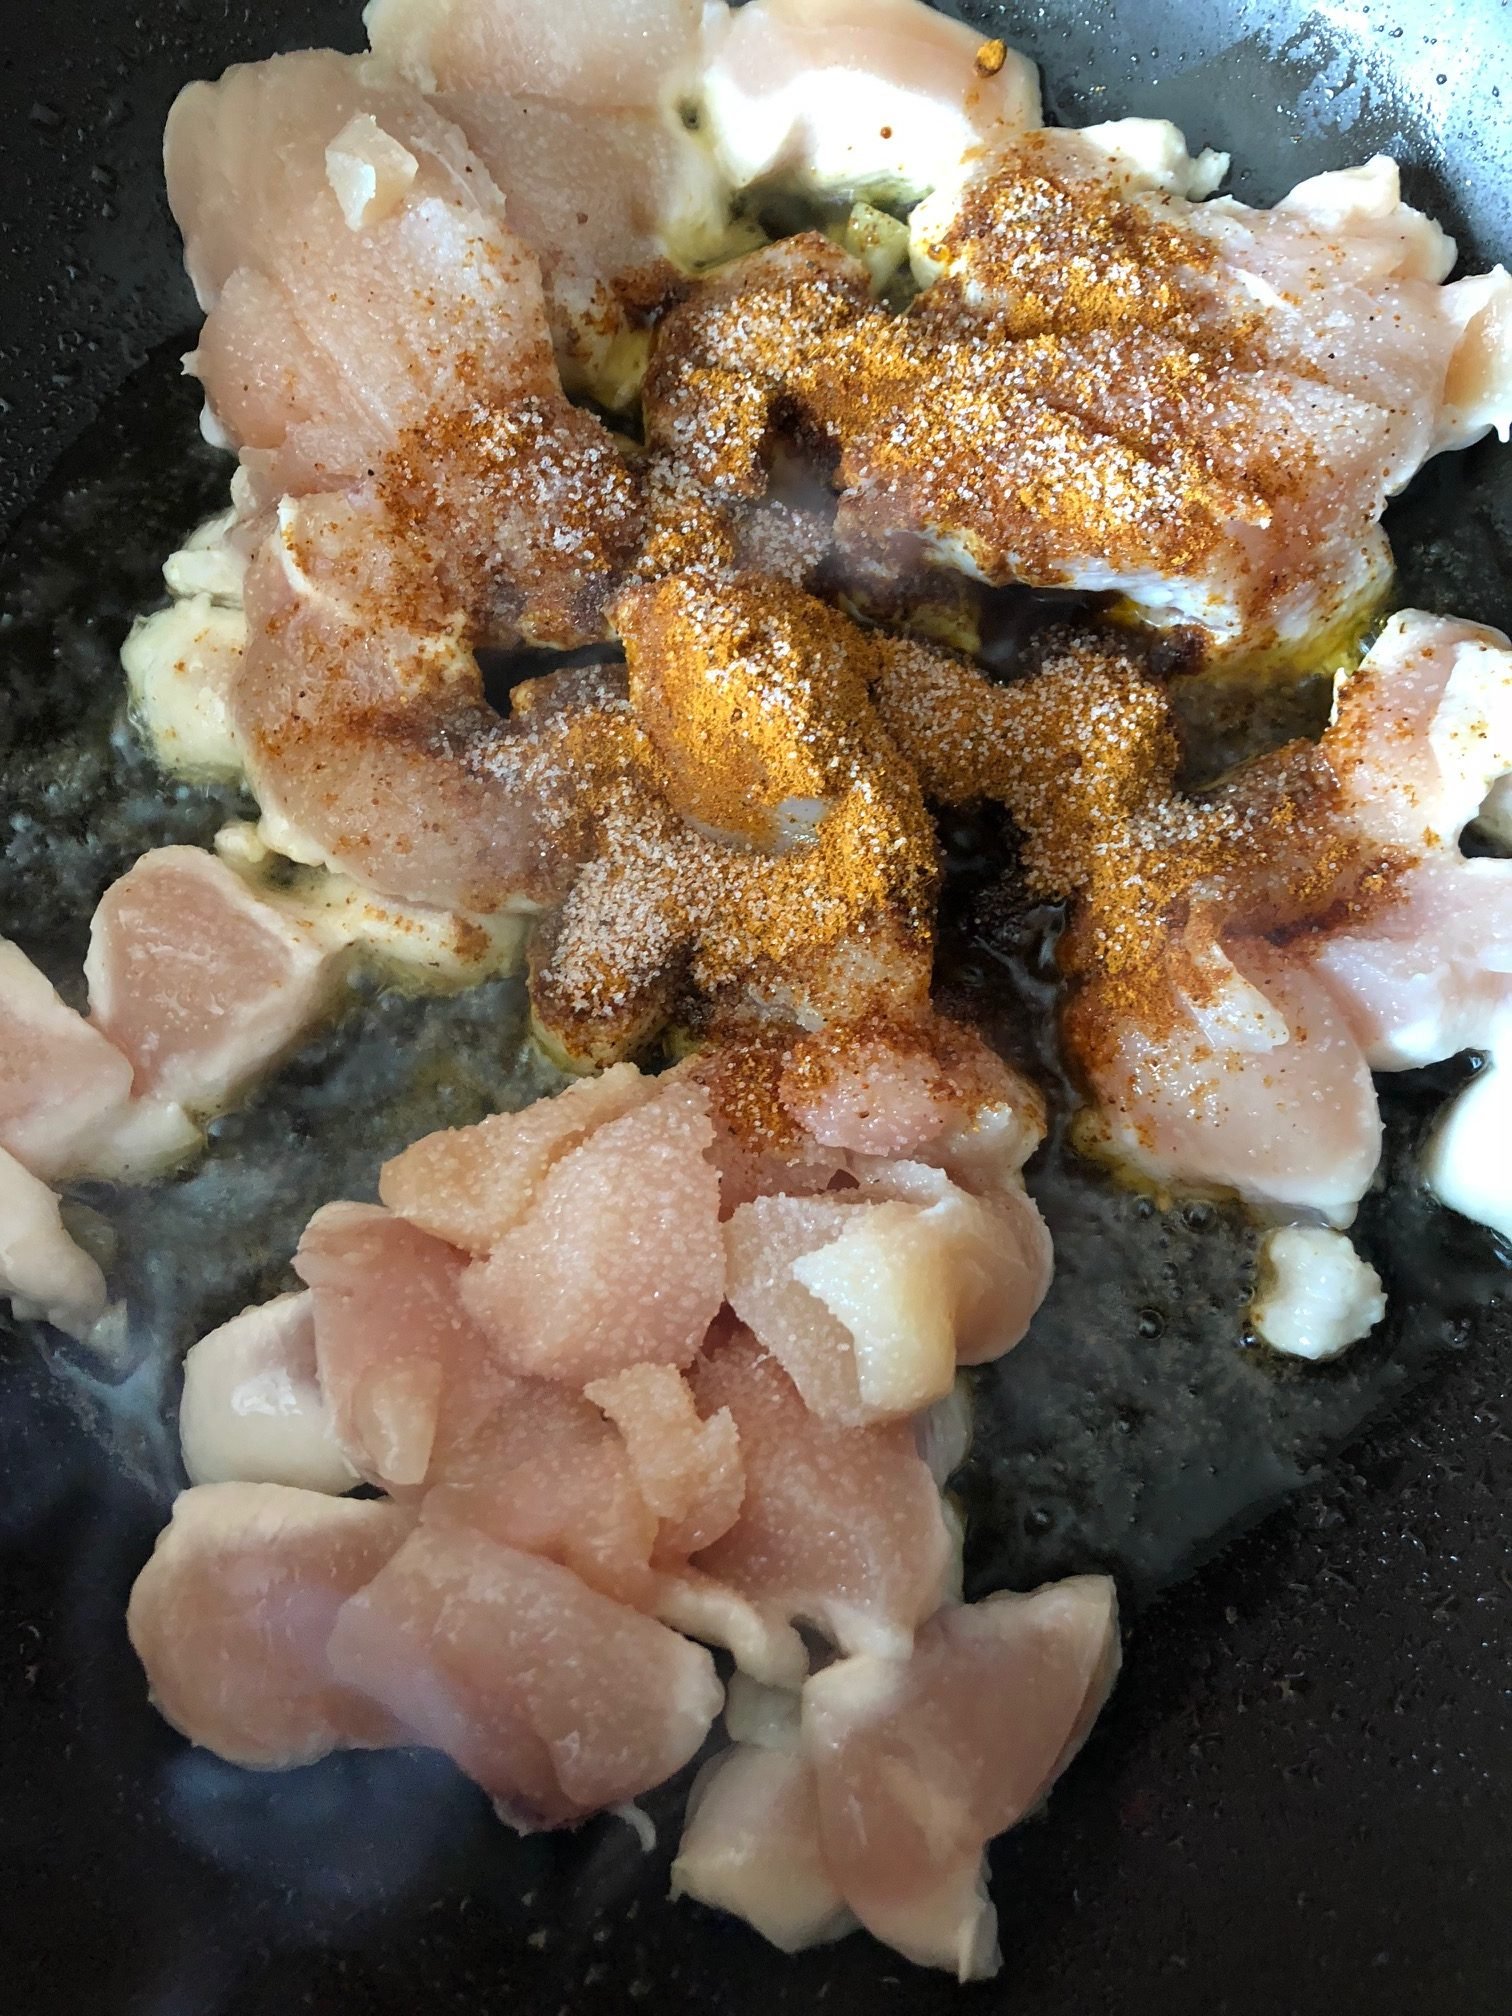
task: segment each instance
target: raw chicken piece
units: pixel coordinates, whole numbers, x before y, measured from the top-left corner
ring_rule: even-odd
[[[94,915],[85,967],[93,1022],[131,1060],[137,1092],[208,1112],[224,1105],[255,1075],[289,1050],[327,1007],[340,969],[312,932],[256,896],[236,874],[213,855],[187,846],[151,851],[106,891]]]
[[[19,1317],[38,1315],[70,1335],[83,1338],[106,1311],[106,1285],[99,1265],[72,1240],[62,1223],[58,1200],[51,1190],[10,1154],[0,1147],[0,1296],[10,1297]]]
[[[863,1209],[852,1192],[810,1197],[762,1196],[739,1206],[726,1223],[727,1295],[731,1308],[794,1383],[807,1408],[821,1418],[854,1425],[868,1418],[870,1410],[862,1395],[853,1338],[843,1319],[824,1306],[795,1274],[795,1262],[845,1235]],[[954,1378],[953,1354],[945,1386]]]
[[[1315,1213],[1337,1226],[1349,1224],[1380,1158],[1381,1124],[1368,1065],[1348,1022],[1327,987],[1294,958],[1257,940],[1229,943],[1222,955],[1229,976],[1215,996],[1195,1007],[1171,980],[1168,1025],[1147,1030],[1131,1023],[1091,1072],[1106,1141],[1119,1158],[1159,1182],[1219,1185],[1260,1206]]]
[[[1337,1002],[1371,1069],[1391,1071],[1440,1061],[1468,1049],[1488,1047],[1512,1010],[1512,861],[1484,858],[1466,860],[1456,854],[1427,859],[1405,873],[1388,891],[1388,898],[1357,921],[1299,940],[1296,949]]]
[[[912,1415],[950,1392],[958,1365],[998,1357],[1021,1339],[1050,1282],[1051,1258],[1049,1236],[1034,1206],[1012,1178],[985,1200],[971,1195],[930,1164],[856,1158],[861,1188],[818,1197],[764,1196],[739,1206],[726,1224],[727,1294],[733,1310],[782,1364],[814,1414],[849,1425]]]
[[[505,195],[510,226],[530,244],[541,261],[558,358],[566,383],[616,407],[633,398],[646,351],[638,300],[658,292],[657,268],[669,258],[700,265],[718,254],[730,236],[729,190],[708,148],[681,117],[683,102],[694,103],[705,41],[717,42],[726,12],[722,0],[707,9],[694,0],[645,0],[593,14],[536,0],[522,7],[513,0],[378,0],[365,15],[374,50],[435,96],[437,107],[461,128]]]
[[[690,1794],[681,1842],[672,1869],[672,1897],[688,1896],[741,1917],[778,1949],[790,1953],[846,1935],[857,1926],[824,1862],[819,1830],[818,1805],[812,1767],[798,1755],[737,1743],[706,1764]]]
[[[602,1126],[545,1172],[528,1215],[503,1237],[487,1260],[471,1263],[463,1282],[463,1301],[511,1370],[580,1385],[636,1363],[689,1364],[724,1298],[725,1259],[719,1221],[719,1178],[706,1153],[713,1139],[706,1094],[695,1085],[666,1084],[652,1101]]]
[[[820,1627],[845,1650],[900,1656],[908,1650],[914,1628],[936,1608],[953,1557],[937,1491],[906,1423],[848,1429],[811,1416],[787,1374],[748,1334],[738,1332],[699,1360],[689,1375],[702,1414],[729,1407],[739,1433],[747,1486],[739,1518],[728,1533],[698,1556],[693,1566],[756,1605]]]
[[[367,59],[307,51],[229,70],[218,83],[194,83],[181,92],[168,119],[165,158],[170,203],[184,236],[188,268],[207,319],[192,362],[220,425],[243,448],[265,503],[285,493],[338,489],[367,475],[405,430],[449,397],[552,395],[556,390],[537,263],[504,223],[504,200],[459,133],[415,91]],[[358,229],[348,222],[332,180],[326,150],[355,119],[366,116],[416,163],[414,177]]]
[[[133,1587],[127,1619],[132,1644],[146,1671],[151,1698],[160,1713],[190,1740],[233,1762],[254,1768],[285,1768],[312,1762],[334,1749],[384,1747],[405,1738],[383,1709],[344,1685],[327,1661],[327,1642],[341,1605],[375,1576],[400,1544],[411,1523],[403,1509],[387,1503],[341,1499],[264,1482],[197,1485],[176,1499],[172,1518]]]
[[[768,179],[814,192],[869,192],[908,198],[959,181],[968,152],[1040,123],[1038,76],[1029,60],[916,0],[754,0],[738,10],[704,77],[704,98],[718,155],[737,187]]]
[[[132,1064],[116,1047],[59,998],[49,982],[16,945],[0,939],[0,1147],[44,1181],[87,1168],[92,1151],[124,1115],[132,1088]]]
[[[686,1559],[726,1533],[738,1515],[744,1493],[744,1476],[735,1422],[726,1408],[700,1421],[691,1390],[674,1366],[641,1363],[585,1387],[586,1398],[602,1410],[620,1431],[641,1496],[660,1522],[656,1548],[661,1559]]]
[[[379,1207],[338,1202],[318,1210],[302,1237],[293,1266],[312,1291],[318,1374],[341,1450],[363,1477],[386,1488],[417,1487],[446,1455],[474,1430],[511,1386],[488,1337],[473,1323],[460,1294],[464,1262],[451,1248]]]
[[[1512,646],[1502,631],[1410,610],[1391,617],[1357,670],[1339,681],[1333,719],[1322,744],[1344,791],[1347,815],[1363,832],[1388,845],[1454,858],[1462,830],[1476,816],[1492,785],[1512,768]]]
[[[416,1739],[447,1752],[517,1826],[569,1824],[592,1812],[633,1800],[680,1769],[700,1747],[723,1701],[709,1654],[647,1617],[609,1601],[557,1564],[500,1546],[472,1531],[421,1526],[371,1584],[343,1607],[330,1640],[331,1670],[400,1720]]]
[[[973,1605],[943,1610],[922,1628],[906,1662],[857,1657],[836,1663],[806,1682],[803,1706],[804,1753],[814,1769],[823,1857],[850,1909],[873,1934],[920,1964],[944,1967],[969,1981],[997,1971],[996,1916],[985,1894],[983,1850],[988,1842],[1034,1809],[1084,1740],[1112,1685],[1119,1659],[1115,1592],[1107,1577],[1077,1577],[1027,1595],[1002,1594]]]
[[[284,1295],[248,1308],[194,1345],[186,1355],[179,1421],[183,1460],[192,1485],[229,1482],[272,1483],[340,1496],[360,1481],[337,1441],[317,1375],[313,1295],[309,1292]]]
[[[651,1565],[659,1521],[644,1499],[622,1439],[585,1397],[551,1381],[512,1380],[486,1419],[432,1467],[421,1516],[427,1525],[470,1527],[502,1545],[557,1561],[603,1595],[647,1611],[656,1609],[656,1581]]]
[[[484,1256],[531,1210],[547,1171],[603,1123],[617,1119],[655,1097],[655,1083],[629,1063],[619,1063],[598,1077],[576,1081],[551,1098],[539,1099],[519,1112],[494,1114],[471,1127],[433,1132],[384,1165],[379,1192],[385,1205],[414,1224],[474,1256]]]
[[[1049,1286],[1054,1264],[1049,1230],[1014,1168],[1022,1125],[1006,1120],[1001,1128],[981,1129],[976,1136],[946,1137],[941,1147],[960,1169],[971,1168],[981,1187],[977,1194],[931,1162],[858,1161],[857,1172],[863,1192],[905,1202],[917,1211],[915,1240],[926,1239],[941,1257],[924,1264],[944,1268],[944,1294],[953,1329],[955,1363],[977,1365],[998,1358],[1020,1341]]]
[[[707,32],[717,43],[724,4],[706,7],[705,0],[621,0],[610,10],[598,0],[368,0],[362,17],[374,52],[430,94],[475,81],[512,94],[601,112],[654,106],[677,93],[698,57],[701,37]]]

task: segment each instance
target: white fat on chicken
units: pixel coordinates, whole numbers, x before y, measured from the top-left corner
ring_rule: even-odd
[[[325,151],[327,178],[349,228],[356,233],[392,215],[406,196],[418,173],[419,163],[413,154],[380,126],[371,113],[355,114],[328,144]]]
[[[292,1293],[246,1309],[193,1346],[185,1358],[179,1425],[185,1468],[193,1484],[238,1482],[278,1484],[340,1496],[360,1481],[337,1442],[317,1374],[313,1295]]]
[[[216,834],[215,852],[248,881],[257,896],[302,926],[333,954],[349,948],[382,966],[395,967],[437,987],[462,986],[520,970],[531,919],[527,909],[477,917],[381,897],[350,876],[319,867],[269,843],[266,818],[256,825],[235,821]],[[305,872],[287,875],[290,861]]]
[[[70,1236],[63,1223],[58,1198],[51,1189],[5,1150],[0,1148],[0,1296],[8,1297],[18,1318],[41,1318],[68,1334],[84,1340],[107,1311],[106,1281],[100,1267]]]
[[[240,777],[243,768],[228,707],[228,695],[246,645],[246,622],[241,610],[196,592],[136,621],[122,647],[121,658],[130,694],[134,721],[165,770],[191,779]]]
[[[1386,1301],[1380,1278],[1342,1233],[1317,1226],[1288,1226],[1267,1232],[1260,1249],[1262,1284],[1250,1307],[1250,1317],[1257,1334],[1278,1353],[1313,1361],[1331,1360],[1367,1335],[1385,1317]]]
[[[718,159],[736,186],[773,182],[811,193],[851,192],[911,200],[945,183],[957,183],[967,151],[1040,123],[1038,73],[1028,59],[916,0],[753,0],[738,10],[703,76],[703,105]]]
[[[234,507],[206,519],[164,563],[163,577],[172,599],[166,607],[136,619],[121,651],[135,724],[166,771],[192,778],[237,778],[244,774],[227,700],[246,646],[246,623],[241,604],[247,558],[233,538],[240,516]]]
[[[853,1213],[854,1220],[837,1238],[792,1262],[793,1277],[850,1331],[863,1418],[884,1418],[915,1413],[944,1397],[953,1387],[956,1368],[953,1255],[927,1210],[892,1200]]]

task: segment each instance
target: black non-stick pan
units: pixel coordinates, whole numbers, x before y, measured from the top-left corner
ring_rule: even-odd
[[[964,1479],[974,1587],[1106,1562],[1130,1599],[1126,1673],[1104,1722],[1043,1819],[1022,1827],[993,1858],[1006,1967],[996,1984],[963,1992],[858,1939],[788,1962],[737,1926],[665,1900],[669,1828],[649,1858],[619,1822],[518,1844],[442,1760],[413,1753],[337,1758],[303,1773],[257,1778],[190,1751],[151,1714],[122,1630],[123,1602],[173,1489],[172,1383],[152,1354],[121,1384],[12,1332],[0,1336],[0,2008],[9,2016],[236,2016],[747,2012],[1013,2010],[1019,2016],[1501,2016],[1512,2007],[1512,1894],[1508,1366],[1505,1255],[1416,1190],[1411,1149],[1463,1064],[1388,1088],[1390,1190],[1366,1203],[1361,1235],[1393,1291],[1393,1322],[1338,1371],[1276,1372],[1243,1345],[1244,1228],[1221,1211],[1159,1212],[1096,1187],[1053,1147],[1038,1174],[1066,1277],[1040,1329],[981,1394],[977,1453]],[[0,571],[0,923],[69,986],[93,895],[147,843],[208,837],[226,804],[160,782],[120,728],[117,647],[173,539],[222,495],[227,471],[195,438],[196,401],[175,366],[194,321],[158,176],[160,126],[180,83],[277,48],[360,39],[354,0],[0,0],[0,513],[11,527]],[[1476,267],[1512,255],[1512,18],[1505,0],[1337,0],[1314,14],[1280,0],[1017,0],[965,10],[1037,57],[1057,117],[1161,114],[1234,155],[1236,192],[1267,201],[1303,175],[1389,150]],[[250,1110],[222,1127],[200,1172],[152,1199],[96,1201],[140,1258],[133,1299],[170,1345],[196,1320],[269,1283],[308,1204],[366,1181],[403,1114],[376,1088],[421,1074],[461,1104],[519,1093],[518,1000],[507,983],[446,1008],[381,996],[315,1043]],[[1391,514],[1405,600],[1512,627],[1512,452],[1491,443],[1432,471]],[[1043,1020],[1046,921],[995,898],[990,835],[955,832],[945,980],[1021,1052]]]

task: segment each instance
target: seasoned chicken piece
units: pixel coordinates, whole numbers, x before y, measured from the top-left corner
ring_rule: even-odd
[[[989,148],[910,220],[923,292],[903,314],[873,302],[867,269],[816,233],[785,240],[723,270],[661,323],[646,385],[648,437],[656,448],[695,442],[688,468],[718,495],[762,496],[776,428],[823,439],[837,459],[837,545],[861,575],[910,550],[982,580],[1118,592],[1154,625],[1201,625],[1219,647],[1276,648],[1356,622],[1388,584],[1391,559],[1379,523],[1385,505],[1431,454],[1512,421],[1512,278],[1497,272],[1444,287],[1449,244],[1397,200],[1393,165],[1378,163],[1369,207],[1308,196],[1266,212],[1204,195],[1212,177],[1175,146],[1151,147],[1147,121],[1076,131],[1042,129]]]
[[[358,1483],[358,1474],[342,1452],[318,1378],[313,1295],[309,1292],[282,1295],[267,1303],[249,1307],[192,1346],[185,1359],[178,1423],[185,1468],[193,1485],[230,1482],[270,1483],[341,1496]]]
[[[1142,121],[1053,133],[981,157],[968,184],[923,205],[912,221],[917,270],[938,283],[926,298],[995,316],[1050,360],[1037,385],[1010,350],[1007,368],[1030,395],[1062,406],[1072,424],[1036,424],[1042,487],[1019,531],[961,520],[934,529],[969,568],[1089,588],[1119,588],[1154,622],[1197,621],[1222,642],[1272,643],[1323,631],[1385,587],[1389,562],[1376,524],[1386,503],[1431,455],[1512,423],[1512,281],[1502,269],[1445,287],[1456,247],[1433,223],[1401,202],[1396,164],[1387,158],[1301,184],[1269,212],[1207,195],[1203,181],[1151,173]],[[1096,484],[1112,485],[1112,514],[1094,498]],[[1073,466],[1083,441],[1085,474]]]
[[[1162,1012],[1156,1014],[1153,999],[1142,1004],[1145,1018],[1110,1036],[1092,1075],[1099,1106],[1098,1135],[1117,1158],[1159,1182],[1231,1188],[1249,1202],[1282,1212],[1316,1213],[1332,1224],[1349,1225],[1381,1155],[1381,1122],[1366,1057],[1337,1001],[1304,963],[1257,940],[1233,941],[1213,958],[1222,968],[1195,999],[1172,981]]]
[[[132,1644],[144,1667],[153,1704],[188,1739],[235,1763],[263,1770],[307,1764],[338,1748],[381,1748],[406,1738],[384,1709],[345,1685],[328,1661],[327,1642],[341,1605],[374,1578],[402,1541],[412,1521],[407,1513],[389,1503],[343,1499],[269,1483],[224,1483],[199,1485],[177,1498],[172,1518],[133,1587],[127,1621]]]
[[[417,1740],[444,1751],[491,1796],[503,1816],[522,1829],[566,1824],[635,1798],[679,1770],[699,1748],[723,1699],[709,1654],[648,1617],[609,1601],[557,1564],[503,1547],[467,1529],[420,1527],[373,1582],[343,1606],[330,1640],[331,1670],[393,1715]]]
[[[92,920],[86,968],[93,1024],[132,1062],[136,1092],[207,1113],[222,1109],[254,1076],[288,1052],[326,1010],[339,975],[338,960],[309,927],[260,897],[215,855],[187,846],[150,851],[105,892]]]
[[[248,648],[230,701],[238,739],[264,817],[276,819],[280,850],[339,869],[386,896],[465,913],[485,913],[558,895],[587,845],[576,831],[599,778],[614,771],[625,713],[622,684],[598,667],[564,671],[518,689],[507,721],[485,703],[480,671],[467,641],[467,616],[381,504],[370,498],[311,498],[284,507],[256,553],[247,579]],[[554,541],[556,559],[532,574],[560,582],[569,600],[601,571],[590,539],[575,558],[570,531],[557,519],[550,462],[519,482],[504,468],[520,538]],[[583,737],[597,727],[605,734],[605,761]]]
[[[536,261],[504,223],[504,200],[457,130],[416,92],[371,61],[324,50],[234,67],[217,83],[191,83],[174,104],[164,141],[168,191],[206,323],[191,361],[221,428],[240,446],[265,503],[289,492],[335,490],[364,478],[409,428],[446,402],[553,395],[555,380]],[[385,177],[384,194],[350,217],[341,195],[352,122],[363,118],[413,165],[413,173]]]

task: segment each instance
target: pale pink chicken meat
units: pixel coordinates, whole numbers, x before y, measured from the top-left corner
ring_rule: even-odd
[[[257,1074],[290,1050],[328,1007],[340,971],[336,957],[308,927],[259,897],[217,857],[193,847],[168,847],[148,853],[106,891],[93,917],[86,968],[93,1024],[131,1061],[136,1092],[207,1112],[228,1103]]]
[[[794,1274],[794,1262],[842,1237],[865,1208],[850,1191],[809,1197],[766,1195],[738,1206],[726,1225],[727,1293],[731,1308],[794,1383],[807,1409],[821,1418],[854,1425],[869,1418],[858,1378],[853,1336],[842,1320],[824,1306]],[[943,1391],[954,1377],[954,1360],[949,1351]]]
[[[546,1171],[529,1211],[463,1279],[463,1302],[511,1370],[577,1384],[644,1362],[685,1366],[692,1360],[724,1297],[725,1261],[719,1218],[719,1176],[707,1154],[713,1138],[706,1095],[696,1085],[665,1084],[652,1101],[602,1125]]]
[[[115,1045],[63,1002],[46,978],[16,945],[0,939],[0,1147],[43,1181],[76,1172],[88,1164],[91,1151],[124,1115],[132,1090],[132,1063]]]
[[[659,1558],[683,1561],[727,1533],[739,1515],[745,1487],[738,1431],[728,1408],[701,1420],[690,1387],[674,1366],[642,1363],[587,1385],[585,1395],[618,1429],[642,1498],[659,1521],[656,1545]]]
[[[341,1499],[264,1482],[197,1485],[176,1499],[173,1516],[133,1588],[127,1620],[132,1644],[145,1669],[152,1701],[169,1722],[194,1742],[236,1763],[265,1770],[311,1763],[334,1749],[383,1747],[406,1739],[384,1709],[344,1685],[327,1660],[327,1643],[341,1605],[372,1580],[399,1547],[412,1521],[404,1511],[389,1503]]]
[[[590,390],[611,406],[626,403],[639,382],[633,353],[623,350],[636,325],[636,291],[657,292],[657,270],[668,258],[697,259],[716,251],[728,232],[728,188],[709,151],[682,118],[683,103],[696,104],[705,54],[720,41],[726,8],[687,0],[643,0],[608,12],[489,0],[378,0],[365,13],[373,51],[432,95],[439,109],[463,130],[507,199],[509,222],[540,257],[560,367],[569,388]]]
[[[1427,859],[1405,875],[1390,904],[1359,924],[1322,933],[1311,953],[1312,971],[1336,998],[1372,1069],[1390,1071],[1437,1062],[1465,1050],[1491,1046],[1512,1008],[1512,862],[1496,859]]]
[[[460,1292],[465,1261],[454,1250],[380,1207],[339,1202],[322,1208],[309,1223],[294,1259],[295,1270],[312,1291],[317,1369],[339,1447],[364,1479],[389,1489],[412,1489],[424,1483],[433,1466],[474,1430],[509,1392],[510,1381],[490,1338],[474,1323]]]
[[[379,1192],[385,1205],[414,1224],[475,1257],[485,1256],[528,1213],[547,1171],[604,1122],[619,1118],[655,1097],[656,1083],[628,1063],[617,1064],[598,1076],[572,1083],[554,1097],[539,1100],[517,1112],[492,1115],[472,1126],[429,1134],[384,1165]]]
[[[826,1865],[820,1837],[818,1799],[811,1765],[798,1755],[737,1742],[706,1764],[691,1792],[672,1877],[672,1897],[686,1896],[738,1915],[780,1951],[793,1952],[845,1935],[857,1925]]]
[[[403,432],[448,398],[551,395],[556,388],[536,261],[504,222],[504,200],[455,128],[414,89],[370,61],[317,50],[233,68],[217,83],[190,84],[173,105],[164,141],[168,191],[206,321],[193,362],[220,426],[240,445],[265,502],[287,493],[339,489],[366,478]],[[356,226],[347,219],[328,167],[327,151],[354,119],[369,118],[414,162],[413,174]]]
[[[585,1396],[551,1380],[512,1380],[487,1416],[431,1466],[421,1514],[427,1526],[472,1528],[501,1545],[556,1561],[603,1595],[644,1610],[656,1609],[657,1595],[652,1560],[658,1537],[658,1518],[647,1503],[622,1438]]]
[[[1466,825],[1475,818],[1493,783],[1512,769],[1512,646],[1502,631],[1408,609],[1390,618],[1357,670],[1340,681],[1324,746],[1345,793],[1346,815],[1357,828],[1386,844],[1458,860],[1457,844]]]
[[[1116,1156],[1158,1181],[1228,1187],[1253,1204],[1282,1212],[1313,1213],[1338,1226],[1350,1223],[1380,1158],[1381,1122],[1367,1060],[1346,1016],[1326,986],[1293,954],[1250,940],[1231,943],[1223,956],[1230,976],[1218,1001],[1194,1007],[1173,980],[1169,1023],[1149,1032],[1131,1023],[1093,1075],[1101,1130]]]
[[[181,1449],[190,1483],[263,1482],[340,1495],[356,1486],[359,1476],[340,1448],[318,1376],[313,1294],[307,1291],[249,1307],[195,1344],[185,1356],[179,1419]]]
[[[1108,1578],[1088,1576],[1046,1586],[1031,1595],[1000,1594],[977,1604],[943,1609],[922,1628],[906,1661],[853,1658],[832,1665],[806,1682],[803,1698],[803,1753],[814,1770],[823,1858],[849,1908],[874,1935],[920,1964],[945,1967],[966,1981],[996,1972],[996,1915],[986,1896],[983,1852],[988,1842],[1035,1809],[1087,1736],[1118,1673],[1117,1599]]]
[[[403,1724],[413,1739],[444,1751],[521,1827],[570,1824],[593,1812],[630,1801],[679,1770],[699,1749],[723,1700],[710,1655],[652,1619],[605,1599],[560,1565],[503,1547],[467,1529],[421,1526],[370,1584],[343,1606],[328,1644],[332,1671]]]
[[[940,1602],[952,1561],[952,1544],[935,1486],[906,1423],[846,1428],[811,1416],[786,1372],[746,1333],[738,1332],[699,1360],[689,1377],[703,1415],[728,1407],[739,1433],[746,1488],[739,1517],[727,1533],[694,1559],[698,1571],[785,1621],[800,1620],[817,1626],[844,1649],[895,1654],[906,1651],[914,1629]]]

